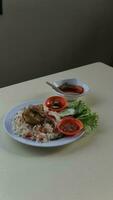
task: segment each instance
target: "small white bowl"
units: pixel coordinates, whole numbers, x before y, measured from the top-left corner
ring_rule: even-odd
[[[67,83],[70,85],[78,85],[84,88],[84,90],[82,94],[74,94],[74,93],[71,95],[66,92],[64,93],[66,94],[59,93],[61,92],[56,92],[58,95],[63,96],[70,101],[82,96],[86,95],[86,93],[87,95],[90,89],[90,87],[88,86],[89,85],[77,79],[65,79],[63,80],[57,80],[51,83],[57,87],[59,87],[64,84]]]

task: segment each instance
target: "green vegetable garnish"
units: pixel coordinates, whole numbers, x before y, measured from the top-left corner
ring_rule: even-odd
[[[75,114],[75,109],[73,108],[66,108],[65,110],[59,113],[60,117],[62,118],[66,116],[73,115]]]
[[[78,100],[80,101],[77,100],[73,101],[69,103],[69,107],[62,112],[60,114],[61,117],[68,116],[68,115],[72,115],[74,117],[79,119],[83,122],[85,131],[86,133],[90,133],[91,131],[95,130],[96,126],[97,128],[98,122],[98,114],[94,112],[93,113],[87,104],[86,106],[86,103],[80,100]]]

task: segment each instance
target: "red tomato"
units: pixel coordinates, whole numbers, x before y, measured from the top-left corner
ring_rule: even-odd
[[[69,136],[78,135],[79,135],[81,131],[83,128],[83,123],[78,119],[73,118],[75,117],[64,117],[57,125],[57,127],[58,131],[65,135]]]
[[[45,102],[46,107],[48,107],[48,109],[52,111],[59,112],[63,110],[68,106],[68,102],[67,101],[64,97],[58,96],[52,96],[48,98]]]

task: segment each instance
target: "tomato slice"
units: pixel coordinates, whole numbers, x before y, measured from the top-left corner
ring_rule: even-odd
[[[48,109],[52,111],[59,112],[63,110],[68,106],[68,102],[67,101],[64,97],[58,96],[53,96],[49,97],[45,102],[45,105]]]
[[[57,127],[58,131],[65,135],[69,136],[78,135],[79,135],[81,131],[83,128],[83,123],[78,119],[73,118],[75,117],[64,117],[57,125]]]

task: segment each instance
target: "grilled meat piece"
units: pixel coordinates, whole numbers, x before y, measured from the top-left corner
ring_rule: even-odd
[[[26,123],[31,124],[29,125],[33,125],[42,124],[44,122],[45,116],[43,106],[42,104],[38,105],[34,105],[30,106],[24,110],[24,111],[22,115]]]

